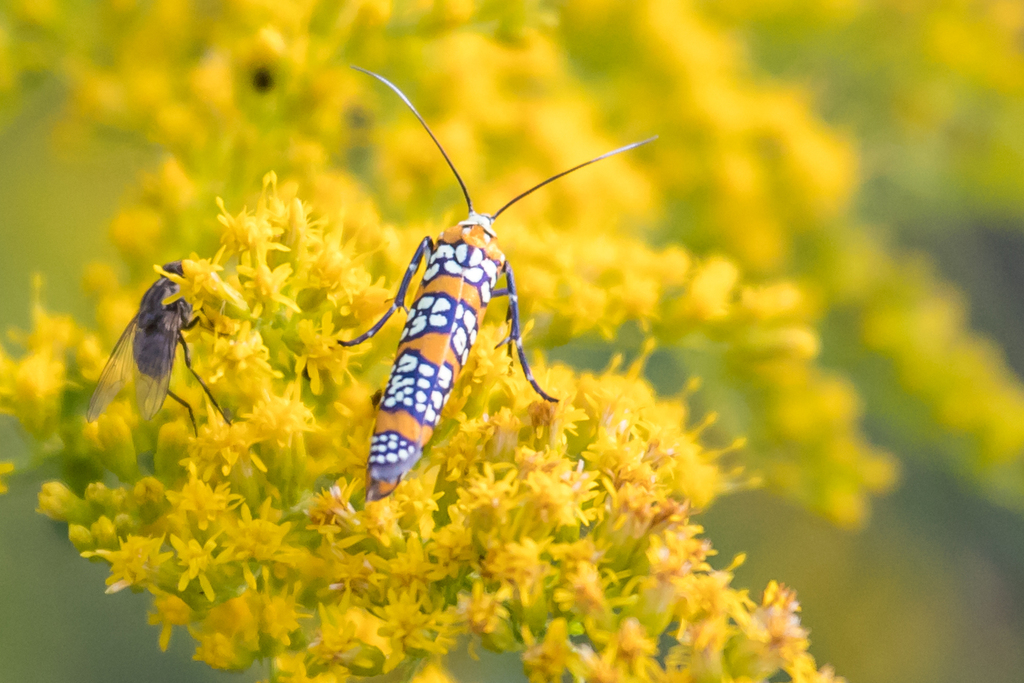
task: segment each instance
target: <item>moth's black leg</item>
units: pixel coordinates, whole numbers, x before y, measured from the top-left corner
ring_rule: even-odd
[[[168,390],[167,392],[167,396],[175,400],[187,409],[193,428],[195,436],[198,436],[197,426],[193,410],[189,403],[188,403],[172,392]]]
[[[389,309],[378,322],[365,333],[349,341],[338,341],[340,345],[348,347],[360,344],[375,335],[398,309],[408,310],[404,303],[409,285],[413,276],[418,269],[424,257],[432,253],[434,248],[433,240],[429,237],[425,237],[417,249],[401,282],[395,298]]]
[[[198,381],[213,404],[227,424],[231,425],[231,420],[220,406],[205,383],[192,367],[190,351],[188,346],[185,341],[183,335],[179,331],[178,338],[184,352],[184,359],[186,366]]]
[[[534,378],[528,363],[522,343],[519,317],[518,300],[512,268],[506,260],[504,268],[507,281],[508,307],[507,320],[510,330],[507,340],[511,348],[511,343],[515,344],[525,376],[537,393],[546,400],[552,402],[558,401],[543,391]]]
[[[509,334],[495,345],[495,349],[507,344],[509,345],[508,349],[508,353],[510,357],[513,355],[511,341],[511,334]],[[495,290],[492,292],[491,299],[503,296],[507,296],[509,293],[507,288],[503,287]]]

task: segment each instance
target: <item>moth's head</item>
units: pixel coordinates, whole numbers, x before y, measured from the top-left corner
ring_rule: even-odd
[[[459,223],[463,231],[464,236],[478,235],[484,243],[496,238],[496,234],[492,227],[494,219],[490,215],[482,214],[472,211],[467,218]]]

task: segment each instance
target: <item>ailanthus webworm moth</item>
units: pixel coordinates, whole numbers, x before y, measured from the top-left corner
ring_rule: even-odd
[[[457,179],[467,203],[469,217],[441,233],[435,241],[426,236],[417,249],[403,277],[391,307],[371,329],[353,340],[338,342],[344,346],[355,346],[374,336],[400,307],[409,312],[390,377],[380,402],[367,465],[366,501],[383,499],[393,491],[405,473],[418,461],[438,422],[442,410],[467,359],[491,298],[508,296],[507,322],[510,334],[499,345],[508,343],[510,352],[514,343],[525,376],[537,393],[547,401],[558,402],[541,388],[531,372],[522,344],[517,292],[512,268],[498,245],[492,223],[509,207],[546,184],[593,163],[655,140],[657,136],[623,146],[555,175],[513,198],[494,214],[477,214],[461,176],[422,116],[397,86],[378,74],[353,66],[357,70],[378,79],[399,96],[427,131]],[[404,305],[409,283],[425,258],[427,267],[410,308]],[[497,280],[504,274],[507,286],[496,290]]]

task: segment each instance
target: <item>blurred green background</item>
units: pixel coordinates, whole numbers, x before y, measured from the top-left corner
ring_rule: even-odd
[[[728,495],[699,518],[719,551],[718,567],[727,565],[735,553],[748,553],[735,582],[757,595],[768,580],[776,579],[797,588],[811,634],[813,654],[853,683],[1007,681],[1024,678],[1024,515],[989,503],[968,477],[945,459],[941,435],[900,430],[900,413],[922,409],[911,398],[883,395],[893,385],[886,369],[870,358],[835,358],[834,336],[847,332],[841,323],[824,327],[824,362],[856,371],[858,387],[869,400],[867,430],[875,442],[900,456],[904,476],[896,492],[876,502],[867,528],[844,532],[800,507],[761,491]],[[39,483],[52,474],[43,469],[14,475],[10,493],[0,498],[0,681],[158,681],[255,680],[261,673],[223,674],[191,661],[192,643],[178,630],[166,654],[157,648],[158,628],[144,625],[148,597],[127,592],[104,596],[105,566],[81,561],[67,541],[64,528],[33,512]],[[114,259],[105,229],[143,170],[155,168],[160,151],[142,140],[109,130],[72,149],[52,142],[65,93],[56,82],[36,87],[0,130],[0,329],[29,325],[32,273],[43,274],[46,307],[88,321],[91,314],[79,287],[82,265],[96,258]],[[957,204],[950,200],[929,210],[928,198],[943,198],[944,179],[929,177],[927,163],[895,170],[885,164],[900,152],[887,144],[881,111],[841,89],[823,99],[822,112],[835,125],[880,130],[870,149],[890,151],[880,159],[868,155],[858,202],[860,217],[897,227],[902,247],[919,248],[933,255],[938,271],[960,286],[970,299],[973,326],[998,340],[1017,374],[1024,375],[1023,231],[1011,212],[988,211],[984,202]],[[779,37],[780,29],[770,23],[759,27],[761,40],[751,39],[759,63],[777,76],[801,78],[817,69],[849,67],[855,60],[822,66],[807,56],[830,52],[827,36],[811,47]],[[463,681],[523,680],[515,657],[502,661],[454,662],[451,667]],[[0,418],[0,457],[24,465],[26,456],[13,422]],[[610,352],[574,355],[571,349],[560,356],[585,367],[601,367]],[[832,80],[862,94],[871,72]]]

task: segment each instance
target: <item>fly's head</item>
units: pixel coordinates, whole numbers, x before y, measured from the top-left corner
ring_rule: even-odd
[[[169,314],[177,318],[176,322],[178,327],[187,326],[191,320],[193,311],[191,304],[183,299],[177,299],[164,307],[165,311]],[[178,293],[180,288],[178,284],[164,277],[154,286],[161,285],[163,300]],[[180,276],[184,276],[181,259],[164,264],[162,268],[165,272]]]
[[[165,272],[171,273],[183,277],[183,272],[182,263],[181,259],[176,261],[170,262],[163,265],[162,268]]]

